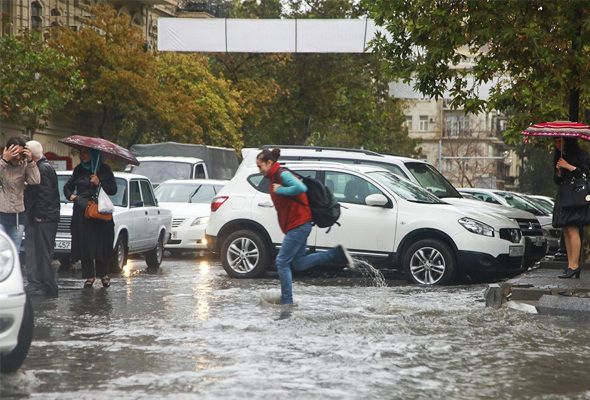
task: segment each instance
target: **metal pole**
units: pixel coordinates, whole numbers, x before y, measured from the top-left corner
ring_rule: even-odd
[[[442,139],[439,139],[438,150],[438,170],[441,171],[442,171]]]

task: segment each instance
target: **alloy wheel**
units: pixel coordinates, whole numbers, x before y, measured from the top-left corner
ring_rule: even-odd
[[[415,280],[422,284],[431,285],[435,284],[443,278],[446,270],[446,260],[438,249],[431,247],[422,247],[413,254],[410,260],[410,271]]]
[[[240,237],[232,241],[227,250],[227,257],[229,265],[236,272],[244,274],[253,270],[259,262],[259,251],[258,247],[254,241],[245,237]]]

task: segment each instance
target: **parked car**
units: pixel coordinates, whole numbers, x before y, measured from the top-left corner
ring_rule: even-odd
[[[32,341],[34,324],[34,318],[32,306],[24,291],[22,274],[17,250],[12,242],[4,232],[0,230],[0,373],[7,373],[15,372],[20,368],[28,353]]]
[[[117,193],[110,197],[115,207],[113,215],[115,234],[113,245],[115,257],[111,262],[111,271],[116,272],[122,269],[126,264],[128,256],[134,254],[144,254],[148,268],[158,269],[162,261],[165,243],[169,240],[171,230],[172,214],[170,210],[160,207],[154,195],[152,185],[148,178],[140,175],[116,172],[114,174],[117,186]],[[73,204],[67,200],[63,194],[63,187],[70,178],[72,171],[57,171],[62,203],[54,253],[61,263],[68,265],[71,251],[71,238],[70,227],[73,210]]]
[[[554,199],[548,196],[536,195],[526,195],[530,198],[532,198],[538,200],[539,202],[544,204],[552,210],[553,210],[554,205],[555,203]]]
[[[540,223],[542,231],[546,238],[547,243],[545,253],[553,253],[559,249],[559,238],[561,234],[560,230],[552,227],[552,217],[547,211],[533,203],[524,196],[517,193],[502,190],[479,188],[460,188],[459,192],[470,194],[485,202],[514,208],[532,213]]]
[[[201,250],[206,249],[205,228],[209,220],[211,200],[215,197],[228,181],[216,180],[168,180],[159,185],[154,191],[160,207],[172,210],[172,225],[171,236],[167,243],[165,248],[173,253],[178,253],[184,250]]]
[[[131,151],[137,156],[140,166],[128,166],[126,171],[147,176],[155,186],[167,180],[174,179],[214,179],[227,180],[233,177],[239,165],[238,157],[234,149],[210,146],[167,142],[166,143],[140,144],[132,146]]]
[[[246,148],[242,150],[243,161],[240,167],[254,165],[256,156],[262,148],[270,148],[277,147],[281,148],[281,160],[288,161],[326,161],[357,165],[371,165],[383,168],[426,189],[447,203],[472,211],[478,211],[484,209],[491,213],[508,217],[518,222],[521,227],[521,232],[526,238],[527,243],[523,263],[523,269],[527,269],[543,258],[547,251],[547,240],[536,217],[529,212],[506,206],[487,203],[483,205],[480,201],[465,198],[437,169],[424,161],[410,158],[390,155],[385,155],[362,149],[348,149],[340,148],[279,145],[281,146],[264,146],[259,149]],[[533,229],[529,229],[532,225]]]
[[[332,226],[330,231],[314,227],[307,243],[311,251],[322,251],[338,244],[344,245],[354,255],[370,259],[378,266],[392,266],[403,269],[411,281],[420,284],[443,284],[453,282],[458,273],[467,271],[504,273],[520,271],[524,250],[524,241],[517,223],[511,219],[481,211],[465,210],[446,203],[422,188],[379,167],[347,165],[323,162],[308,163],[286,162],[287,167],[301,175],[314,177],[324,182],[343,206],[339,225]],[[231,181],[211,203],[211,217],[206,230],[209,250],[220,255],[224,269],[231,277],[246,278],[258,277],[271,267],[276,251],[283,239],[269,193],[269,183],[258,171],[254,165],[243,166]]]

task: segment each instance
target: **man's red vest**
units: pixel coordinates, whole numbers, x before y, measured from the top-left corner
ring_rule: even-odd
[[[275,162],[269,171],[267,175],[271,182],[270,189],[271,198],[277,212],[278,220],[281,230],[285,233],[299,226],[312,221],[312,216],[306,193],[301,193],[295,196],[284,196],[275,193],[272,186],[275,183],[282,184],[281,173],[283,172],[280,168],[279,162]]]

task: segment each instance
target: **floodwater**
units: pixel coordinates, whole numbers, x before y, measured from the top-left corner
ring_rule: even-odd
[[[123,276],[114,278],[111,289],[80,290],[82,282],[73,275],[60,274],[61,293],[59,299],[35,299],[36,319],[35,339],[25,364],[19,373],[0,378],[0,398],[79,399],[211,399],[215,398],[294,399],[517,399],[536,398],[559,399],[590,399],[590,326],[561,318],[526,314],[512,309],[488,310],[482,301],[484,285],[426,288],[407,285],[395,275],[388,276],[387,287],[372,287],[370,280],[353,274],[299,278],[294,285],[296,307],[286,308],[276,305],[279,281],[273,277],[256,280],[229,280],[218,262],[199,259],[166,260],[158,274],[145,274],[143,261],[131,261]]]

